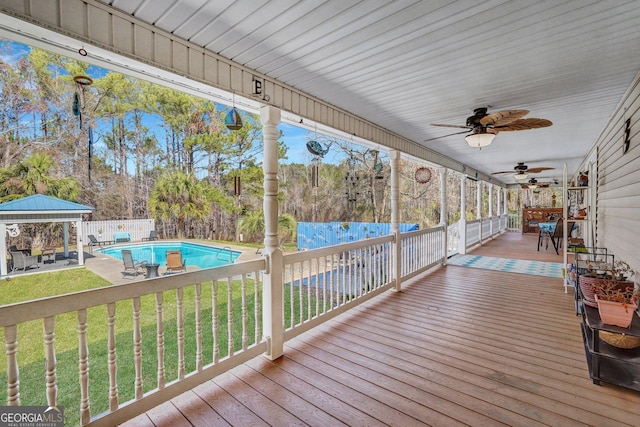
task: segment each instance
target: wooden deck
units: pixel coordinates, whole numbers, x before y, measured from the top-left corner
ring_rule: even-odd
[[[401,293],[389,292],[287,343],[284,356],[274,362],[259,357],[128,422],[127,426],[233,426],[290,425],[337,426],[389,425],[404,426],[426,425],[515,426],[595,426],[640,425],[640,393],[609,385],[594,385],[589,377],[580,330],[580,318],[575,316],[573,293],[564,294],[561,279],[452,266],[446,266],[405,284]],[[562,262],[553,249],[536,251],[537,236],[508,233],[472,252],[479,255]]]

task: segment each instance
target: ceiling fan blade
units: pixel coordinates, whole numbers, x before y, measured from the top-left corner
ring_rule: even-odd
[[[509,170],[511,171],[504,171],[496,172],[492,173],[492,175],[501,174],[514,174],[517,172],[513,170]]]
[[[502,132],[505,131],[516,131],[548,127],[552,125],[551,121],[545,119],[531,118],[525,119],[519,119],[514,121],[507,125],[493,128]]]
[[[461,125],[446,124],[442,124],[432,123],[431,126],[450,127],[457,128],[472,129],[472,127],[471,126]]]
[[[543,171],[556,169],[555,168],[547,167],[535,167],[533,168],[528,168],[527,171],[529,173],[539,173]]]
[[[489,114],[480,119],[480,124],[484,126],[503,126],[513,122],[518,119],[525,116],[530,111],[526,110],[505,110],[490,114]]]
[[[439,136],[427,139],[422,142],[425,142],[431,141],[434,140],[444,138],[451,136],[468,133],[471,131],[469,130],[465,130],[467,131],[456,132],[451,134]]]

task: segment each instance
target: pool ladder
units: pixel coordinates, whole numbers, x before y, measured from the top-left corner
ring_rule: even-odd
[[[222,260],[221,255],[227,252],[223,252],[224,250],[228,251],[228,261],[229,263],[233,263],[233,259],[232,250],[229,246],[225,246],[222,250],[222,251],[217,254],[217,258],[218,260]]]

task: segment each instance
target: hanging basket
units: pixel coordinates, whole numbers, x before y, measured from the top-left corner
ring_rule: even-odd
[[[424,184],[428,183],[431,179],[432,175],[430,169],[426,167],[419,167],[415,172],[414,178],[417,183]]]

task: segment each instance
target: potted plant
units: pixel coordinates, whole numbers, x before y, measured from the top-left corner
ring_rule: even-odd
[[[595,297],[595,289],[602,286],[605,281],[609,281],[611,286],[624,290],[629,287],[634,287],[634,282],[628,280],[636,274],[626,261],[618,260],[612,263],[608,263],[603,261],[592,261],[586,260],[588,272],[579,276],[579,285],[582,296],[583,303],[594,308],[598,307]]]
[[[603,323],[623,327],[629,327],[632,321],[634,313],[638,306],[638,299],[640,296],[640,290],[636,289],[634,284],[624,287],[620,287],[620,282],[615,280],[606,279],[601,282],[591,285],[599,311],[600,317]]]
[[[612,275],[616,280],[621,281],[625,281],[629,278],[633,277],[635,274],[635,272],[630,266],[627,262],[620,260],[616,260],[613,265],[613,269],[610,270]]]

